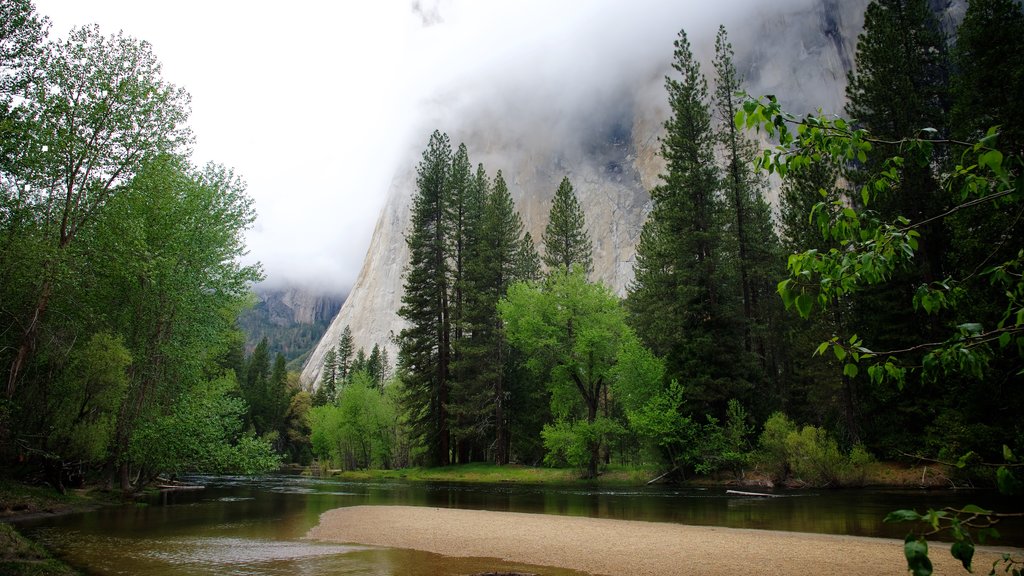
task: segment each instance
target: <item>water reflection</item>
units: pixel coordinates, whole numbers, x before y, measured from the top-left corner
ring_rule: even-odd
[[[905,508],[927,509],[973,503],[1006,511],[1021,511],[1021,502],[1002,500],[990,493],[864,490],[779,493],[774,498],[754,498],[732,495],[720,489],[678,489],[664,488],[618,490],[501,485],[370,483],[345,483],[328,479],[279,476],[263,478],[227,477],[195,477],[190,479],[206,486],[204,490],[162,493],[148,502],[26,524],[22,527],[89,574],[141,574],[145,575],[212,574],[262,575],[285,574],[468,574],[487,571],[520,571],[544,574],[569,574],[573,572],[518,566],[487,559],[455,559],[419,552],[325,544],[302,539],[323,512],[337,507],[368,504],[409,505],[526,512],[748,528],[903,538],[910,526],[882,524],[881,520],[890,510]],[[1024,543],[1024,521],[1000,525],[1005,543]]]

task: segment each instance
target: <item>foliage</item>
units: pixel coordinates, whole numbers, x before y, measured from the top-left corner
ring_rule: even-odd
[[[775,481],[783,481],[793,476],[800,481],[814,486],[846,486],[863,484],[866,471],[865,466],[874,460],[862,445],[856,445],[848,452],[842,451],[835,440],[826,430],[812,426],[799,427],[778,411],[767,420],[759,440],[761,464],[767,468]]]
[[[66,458],[83,461],[97,461],[106,458],[114,432],[116,418],[128,386],[128,372],[132,359],[122,339],[107,333],[95,333],[84,346],[74,351],[72,360],[63,380],[57,385],[52,402],[56,405],[48,410],[53,416],[52,430],[50,440],[52,449]]]
[[[344,469],[389,468],[394,466],[400,449],[401,423],[393,394],[388,394],[378,389],[370,375],[364,371],[353,373],[350,381],[340,392],[336,403],[313,408],[309,414],[311,430],[310,439],[314,455]]]
[[[608,387],[615,381],[650,382],[649,374],[632,375],[624,372],[625,364],[618,371],[619,361],[630,357],[624,351],[633,352],[629,366],[650,369],[658,368],[650,362],[637,361],[641,351],[635,335],[625,322],[625,315],[617,299],[605,285],[588,282],[580,266],[571,271],[559,269],[539,283],[516,283],[509,288],[508,295],[497,304],[510,343],[525,354],[529,368],[545,380],[551,396],[551,410],[557,421],[566,423],[557,430],[579,432],[588,449],[587,477],[596,477],[601,441],[608,427],[595,428],[603,400],[606,419],[608,414],[607,397]],[[585,422],[588,426],[579,426],[576,422]]]
[[[587,470],[590,465],[591,449],[593,445],[607,445],[613,442],[615,438],[625,432],[621,424],[610,418],[598,417],[592,422],[577,420],[570,421],[561,420],[545,425],[541,433],[547,453],[544,457],[545,464],[556,467],[567,466]]]
[[[181,395],[168,414],[142,424],[133,437],[129,453],[132,460],[153,474],[190,472],[209,473],[235,473],[252,474],[276,469],[280,460],[268,443],[243,434],[243,416],[246,410],[245,402],[231,396],[230,392],[236,385],[232,377],[223,377],[193,387]]]

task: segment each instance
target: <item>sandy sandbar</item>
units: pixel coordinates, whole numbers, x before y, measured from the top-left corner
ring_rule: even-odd
[[[843,574],[855,576],[907,574],[900,540],[712,527],[550,515],[402,506],[354,506],[325,512],[307,537],[320,540],[419,550],[455,557],[496,558],[511,562],[565,568],[594,574],[639,576],[756,574],[761,575]],[[930,554],[937,575],[968,574],[949,554],[948,545],[932,544]],[[980,550],[975,558],[975,572],[987,573],[998,552],[994,549]]]

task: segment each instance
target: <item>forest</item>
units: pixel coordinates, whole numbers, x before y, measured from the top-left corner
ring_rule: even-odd
[[[500,169],[492,176],[440,130],[431,135],[418,167],[401,315],[409,324],[395,339],[399,352],[395,377],[370,395],[375,415],[358,431],[325,438],[326,413],[358,412],[364,389],[347,394],[347,378],[330,381],[338,396],[313,423],[314,453],[342,467],[437,466],[480,461],[578,467],[584,477],[596,477],[604,466],[657,463],[681,478],[759,469],[773,480],[836,486],[863,482],[862,465],[873,460],[950,463],[956,481],[1020,489],[1014,474],[1024,435],[1020,420],[1022,357],[1021,116],[1013,95],[1024,94],[1023,15],[1017,2],[974,0],[957,30],[945,30],[925,1],[876,1],[869,4],[848,82],[845,118],[785,109],[775,98],[746,95],[725,28],[719,29],[711,70],[701,70],[684,31],[679,33],[665,86],[671,111],[660,146],[665,166],[638,243],[634,279],[623,300],[590,277],[592,245],[568,176],[554,195],[545,232],[539,242],[525,234]]]
[[[187,91],[166,81],[148,43],[85,25],[60,40],[48,40],[48,21],[26,0],[4,2],[0,35],[0,358],[5,386],[0,405],[0,457],[8,468],[61,487],[91,479],[133,490],[162,475],[190,472],[263,472],[285,463],[352,469],[439,466],[475,462],[573,467],[591,479],[611,465],[654,466],[680,480],[699,475],[739,476],[756,468],[775,482],[838,486],[862,482],[862,465],[873,460],[950,462],[959,481],[1019,490],[1017,455],[1023,450],[1024,303],[1021,180],[1024,119],[1015,101],[1024,93],[1024,11],[1014,0],[972,0],[958,29],[946,30],[924,0],[876,0],[869,5],[848,82],[845,118],[791,110],[771,96],[747,95],[725,27],[719,28],[710,70],[702,69],[683,30],[677,38],[665,87],[670,113],[659,145],[664,167],[637,245],[634,278],[623,298],[592,278],[592,240],[568,174],[556,191],[542,238],[526,233],[501,170],[491,172],[439,129],[430,135],[417,168],[400,315],[408,327],[370,351],[354,350],[349,329],[325,360],[322,380],[306,390],[264,340],[247,357],[237,318],[253,301],[251,286],[264,276],[260,266],[239,264],[255,214],[243,179],[226,166],[191,164]]]

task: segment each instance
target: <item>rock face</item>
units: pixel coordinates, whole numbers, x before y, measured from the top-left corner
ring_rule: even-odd
[[[293,286],[285,288],[257,288],[256,293],[257,303],[238,318],[239,327],[247,334],[246,349],[249,354],[260,340],[266,336],[271,354],[281,353],[290,361],[306,356],[317,344],[322,333],[337,314],[344,300],[344,296],[323,294],[318,291]]]
[[[610,70],[606,80],[612,84],[576,108],[548,108],[524,95],[522,87],[511,87],[485,105],[467,104],[459,108],[459,122],[453,127],[436,125],[449,134],[453,143],[465,142],[474,165],[481,161],[491,175],[501,169],[528,231],[540,243],[553,195],[562,177],[569,176],[583,208],[594,247],[594,277],[623,295],[633,276],[635,246],[650,206],[648,190],[658,183],[663,164],[658,155],[660,134],[668,112],[663,84],[673,46],[665,45],[665,60],[619,75]],[[851,66],[867,0],[809,0],[803,5],[747,18],[727,27],[736,52],[736,63],[751,94],[776,94],[792,112],[812,111],[820,107],[829,112],[842,111],[847,72]],[[415,185],[415,167],[432,127],[424,130],[420,149],[410,150],[405,165],[394,177],[359,277],[349,296],[303,368],[302,378],[305,383],[317,383],[326,351],[336,345],[343,328],[350,325],[357,348],[371,349],[374,344],[387,345],[392,359],[398,358],[392,339],[404,326],[397,312],[401,304],[404,268],[409,257],[405,237]],[[712,78],[713,30],[689,35],[707,76]],[[559,87],[541,86],[530,89],[557,92]]]

